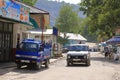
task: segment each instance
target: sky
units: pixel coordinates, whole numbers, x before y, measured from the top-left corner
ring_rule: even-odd
[[[63,1],[67,3],[76,4],[77,4],[82,0],[50,0],[53,1],[61,1],[59,2]]]

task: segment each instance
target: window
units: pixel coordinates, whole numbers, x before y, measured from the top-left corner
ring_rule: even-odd
[[[26,51],[37,51],[38,49],[38,45],[34,43],[24,43],[20,44],[20,49]]]

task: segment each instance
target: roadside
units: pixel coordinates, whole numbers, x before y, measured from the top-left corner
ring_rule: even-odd
[[[12,67],[16,67],[16,66],[15,62],[4,62],[0,63],[0,69],[11,68]],[[66,54],[61,54],[64,56],[56,58],[51,58],[50,60],[50,64],[66,56],[64,55]]]

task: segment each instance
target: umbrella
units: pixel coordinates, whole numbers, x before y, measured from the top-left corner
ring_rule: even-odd
[[[107,44],[119,44],[120,42],[120,36],[116,36],[106,41]]]

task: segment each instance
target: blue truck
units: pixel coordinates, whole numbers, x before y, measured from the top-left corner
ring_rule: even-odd
[[[38,41],[33,39],[26,39],[22,41],[17,47],[17,48],[15,56],[15,63],[17,64],[17,68],[21,68],[23,65],[27,65],[29,67],[35,67],[36,69],[40,69],[42,65],[45,65],[45,67],[49,67],[49,63],[51,52],[51,44],[40,42],[42,41]]]

